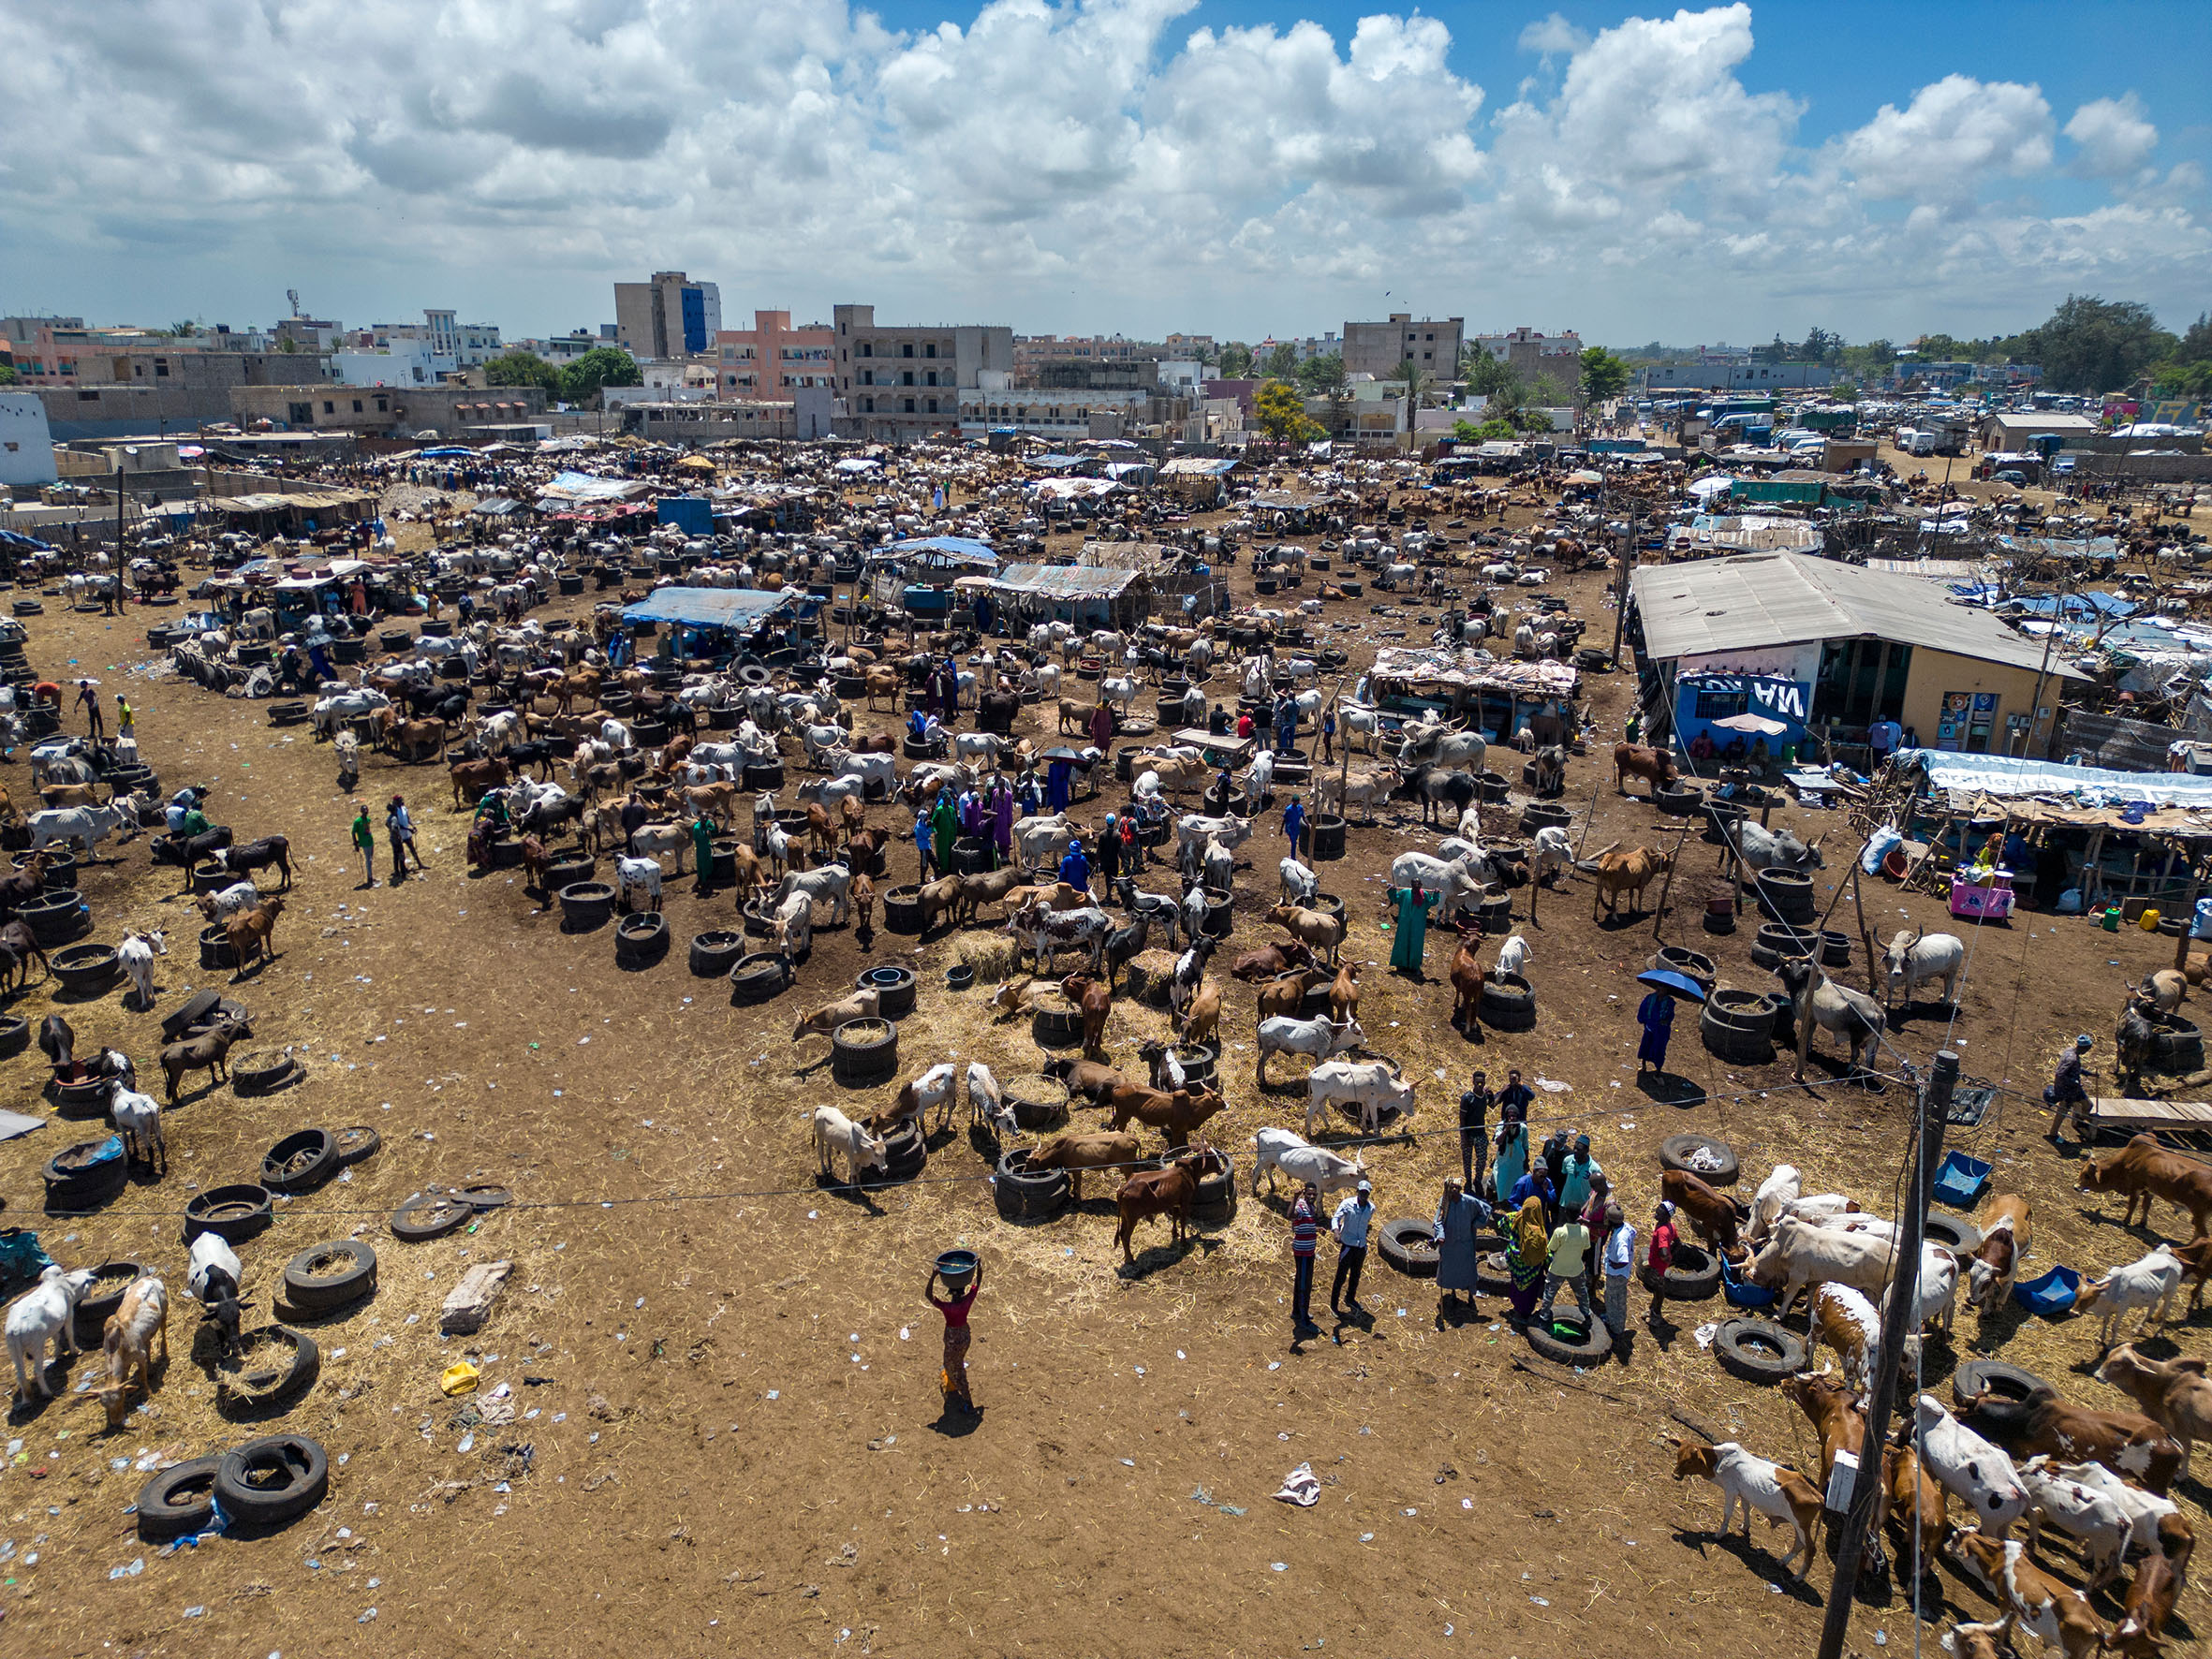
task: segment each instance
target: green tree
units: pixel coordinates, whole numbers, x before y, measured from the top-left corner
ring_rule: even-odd
[[[1793,349],[1792,360],[1832,365],[1839,360],[1846,345],[1841,335],[1816,326],[1809,330],[1806,340]]]
[[[1494,418],[1478,424],[1463,420],[1454,422],[1453,436],[1456,442],[1472,443],[1497,441],[1509,441],[1516,435],[1516,429],[1510,420]]]
[[[2181,336],[2175,356],[2183,362],[2212,361],[2212,314],[2201,313],[2199,317]]]
[[[189,320],[183,320],[170,324],[166,332],[171,336],[180,338],[188,337],[197,331],[197,324]]]
[[[1298,391],[1286,380],[1269,380],[1259,388],[1255,403],[1256,416],[1263,431],[1277,443],[1310,442],[1326,436],[1326,432],[1305,415],[1303,401]]]
[[[2045,386],[2061,392],[2094,393],[2123,389],[2135,382],[2151,365],[2172,357],[2180,343],[2160,327],[2147,305],[2133,301],[2106,301],[2098,297],[2069,295],[2047,321],[2006,343],[2017,360],[2041,363]]]
[[[1298,360],[1295,349],[1288,344],[1277,344],[1269,354],[1265,361],[1264,374],[1268,378],[1287,381],[1294,378],[1298,371]]]
[[[1332,395],[1348,379],[1341,354],[1333,353],[1313,357],[1297,365],[1295,375],[1298,382],[1309,396],[1320,397]]]
[[[0,387],[9,386],[17,383],[18,372],[11,363],[0,362]]]
[[[484,367],[486,384],[494,387],[540,387],[550,394],[558,394],[562,385],[561,370],[553,364],[527,351],[515,350],[490,360]]]
[[[1618,396],[1627,389],[1630,369],[1626,361],[1603,347],[1594,345],[1585,349],[1580,356],[1582,395],[1586,403],[1603,403]]]
[[[1478,346],[1469,349],[1462,375],[1471,392],[1495,399],[1520,384],[1517,374],[1509,362]]]
[[[1223,344],[1219,351],[1219,366],[1221,378],[1239,379],[1248,377],[1253,370],[1253,355],[1249,347],[1239,341]]]
[[[614,347],[599,346],[581,355],[560,371],[559,392],[571,402],[583,402],[597,394],[604,386],[624,387],[641,385],[641,374],[634,359],[627,352]]]

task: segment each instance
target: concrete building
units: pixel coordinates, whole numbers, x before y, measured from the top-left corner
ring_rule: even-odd
[[[723,330],[715,337],[719,396],[724,401],[787,401],[800,388],[833,388],[836,332],[831,325],[817,322],[793,328],[789,311],[756,311],[751,330]]]
[[[295,432],[348,432],[362,435],[410,436],[427,430],[442,437],[465,437],[482,428],[532,423],[544,415],[548,403],[543,389],[510,387],[481,389],[455,384],[417,387],[240,387],[230,392],[231,419],[250,431],[265,419],[273,429]]]
[[[1646,389],[1741,390],[1753,392],[1825,388],[1835,383],[1836,371],[1817,363],[1723,362],[1654,364],[1638,371],[1638,384]]]
[[[1382,322],[1346,322],[1341,350],[1348,374],[1387,377],[1408,360],[1441,384],[1455,379],[1465,336],[1464,318],[1417,319],[1402,312]]]
[[[56,442],[134,434],[175,433],[232,419],[231,393],[241,388],[263,386],[317,386],[325,382],[322,360],[299,353],[151,352],[133,350],[97,359],[77,359],[76,372],[62,380],[32,383],[44,404]]]
[[[613,284],[616,316],[614,343],[637,359],[659,359],[712,352],[723,324],[717,284],[692,282],[684,272],[658,272],[644,283]]]
[[[1532,382],[1541,376],[1551,379],[1564,389],[1571,389],[1580,384],[1580,355],[1585,345],[1574,330],[1550,335],[1521,326],[1504,333],[1476,335],[1470,344],[1511,367],[1524,382]]]
[[[1831,728],[1835,741],[1848,742],[1874,720],[1892,719],[1915,728],[1923,746],[1973,753],[2009,754],[2025,733],[2028,754],[2042,754],[2064,682],[2085,678],[2053,658],[2043,678],[2043,648],[1984,610],[1948,604],[1929,580],[1792,552],[1748,552],[1635,569],[1631,581],[1645,705],[1667,711],[1677,744],[1686,746],[1721,719],[1748,712],[1778,722],[1784,730],[1767,739],[1771,754],[1804,742],[1807,727]],[[1722,746],[1735,734],[1723,727],[1711,735]]]
[[[1014,431],[1067,441],[1146,436],[1181,436],[1191,413],[1188,399],[1160,395],[1156,388],[1111,388],[980,389],[960,393],[958,401],[959,431],[966,436],[983,436],[994,431]]]
[[[44,402],[37,393],[0,391],[0,488],[35,487],[54,483],[57,476],[53,444]]]
[[[907,327],[877,324],[872,305],[841,304],[834,307],[837,391],[846,407],[839,434],[890,442],[911,442],[934,433],[954,434],[960,431],[962,390],[1010,390],[1013,367],[1013,338],[1010,327],[985,325]]]

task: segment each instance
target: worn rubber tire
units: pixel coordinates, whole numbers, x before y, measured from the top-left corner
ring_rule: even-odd
[[[425,1241],[445,1236],[472,1220],[478,1211],[465,1199],[453,1193],[432,1191],[415,1196],[393,1211],[388,1222],[393,1236],[408,1242]]]
[[[273,1191],[291,1196],[310,1192],[333,1177],[341,1167],[335,1138],[326,1130],[309,1127],[280,1139],[263,1157],[261,1185]],[[288,1174],[287,1166],[294,1166]]]
[[[130,1283],[145,1271],[143,1264],[129,1260],[116,1260],[100,1264],[96,1270],[96,1284],[103,1280],[118,1280],[115,1290],[96,1295],[88,1295],[79,1299],[75,1310],[75,1324],[80,1342],[96,1349],[100,1346],[106,1318],[119,1310]]]
[[[309,1247],[294,1255],[284,1270],[284,1299],[288,1305],[302,1314],[318,1314],[347,1305],[373,1293],[376,1287],[377,1261],[374,1249],[363,1241],[333,1240]],[[347,1265],[335,1271],[316,1272],[317,1264],[340,1259]]]
[[[1385,1262],[1399,1271],[1417,1278],[1434,1278],[1438,1270],[1438,1255],[1431,1222],[1408,1216],[1383,1224],[1374,1229],[1378,1248]]]
[[[1987,1358],[1970,1358],[1960,1360],[1952,1376],[1953,1402],[1963,1410],[1986,1388],[2001,1401],[2025,1401],[2034,1389],[2048,1386],[2042,1377],[2024,1368]]]
[[[689,971],[694,976],[706,977],[727,976],[745,953],[745,941],[742,932],[712,931],[696,934],[689,947],[687,961]]]
[[[1714,1340],[1714,1353],[1722,1368],[1742,1380],[1772,1386],[1804,1368],[1807,1359],[1805,1341],[1770,1320],[1734,1317],[1722,1323]]]
[[[479,1214],[509,1206],[514,1200],[509,1189],[492,1183],[470,1183],[460,1188],[458,1196]]]
[[[643,913],[626,917],[617,924],[615,935],[615,957],[618,964],[643,965],[658,960],[668,949],[670,934],[665,916],[658,913]]]
[[[216,1476],[221,1459],[219,1455],[188,1460],[154,1475],[140,1490],[136,1502],[136,1520],[139,1534],[146,1542],[162,1542],[203,1530],[211,1520]]]
[[[283,1326],[269,1326],[250,1334],[252,1338],[275,1337],[278,1344],[289,1350],[274,1362],[251,1373],[217,1373],[217,1395],[232,1406],[258,1411],[289,1401],[310,1387],[319,1373],[320,1348],[312,1337]],[[253,1386],[247,1386],[248,1374],[253,1378]]]
[[[994,1188],[995,1203],[1002,1217],[1013,1221],[1048,1220],[1061,1213],[1069,1200],[1069,1179],[1066,1170],[1054,1169],[1037,1174],[1027,1173],[1025,1167],[1029,1149],[1014,1149],[1004,1153],[998,1163]]]
[[[1708,1299],[1719,1292],[1722,1281],[1722,1268],[1720,1260],[1699,1245],[1686,1241],[1677,1241],[1674,1249],[1674,1260],[1661,1280],[1660,1292],[1670,1299],[1691,1301]]]
[[[344,1127],[333,1136],[341,1167],[349,1167],[375,1155],[381,1148],[381,1136],[377,1130],[368,1125]]]
[[[1515,1031],[1531,1029],[1536,1021],[1534,991],[1525,977],[1515,975],[1499,979],[1486,976],[1482,981],[1478,996],[1478,1017],[1482,1024],[1495,1029]]]
[[[300,1069],[300,1064],[295,1058],[264,1050],[232,1064],[230,1068],[234,1093],[247,1096],[269,1094],[289,1082]]]
[[[179,1040],[191,1026],[212,1017],[218,1007],[221,1000],[219,993],[212,990],[204,990],[191,995],[182,1006],[163,1019],[162,1035],[165,1043]]]
[[[248,1524],[269,1526],[285,1524],[315,1509],[328,1490],[329,1470],[328,1459],[320,1444],[301,1435],[279,1435],[255,1440],[222,1455],[216,1474],[214,1494],[227,1513]]]
[[[897,1068],[897,1029],[892,1022],[877,1019],[847,1021],[832,1033],[832,1077],[850,1086],[869,1086],[891,1076]]]
[[[1969,1221],[1931,1209],[1926,1214],[1924,1225],[1924,1236],[1927,1241],[1943,1247],[1962,1257],[1970,1255],[1979,1249],[1983,1237],[1981,1230]]]
[[[1523,1333],[1531,1349],[1541,1357],[1569,1366],[1586,1368],[1601,1363],[1613,1354],[1615,1343],[1612,1331],[1600,1317],[1592,1316],[1580,1343],[1570,1342],[1556,1335],[1550,1328],[1534,1316],[1523,1326]]]
[[[1659,1155],[1661,1167],[1692,1174],[1708,1185],[1717,1188],[1734,1184],[1740,1177],[1739,1162],[1734,1150],[1726,1142],[1693,1133],[1684,1133],[1667,1137],[1659,1143]],[[1710,1170],[1693,1167],[1683,1160],[1700,1148],[1712,1148],[1723,1160],[1719,1167]]]
[[[1476,1267],[1476,1287],[1479,1292],[1493,1295],[1507,1295],[1514,1288],[1510,1268],[1506,1263],[1502,1249],[1493,1249],[1478,1254]]]
[[[237,1183],[209,1189],[187,1202],[184,1239],[188,1243],[203,1233],[213,1232],[232,1245],[251,1240],[272,1223],[271,1194],[258,1183]]]

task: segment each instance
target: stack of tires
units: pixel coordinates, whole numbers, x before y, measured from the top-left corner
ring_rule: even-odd
[[[180,1462],[154,1475],[140,1491],[135,1508],[140,1537],[152,1543],[203,1532],[213,1526],[215,1504],[235,1520],[256,1528],[282,1526],[312,1511],[329,1491],[329,1459],[319,1443],[300,1434],[283,1434],[253,1440],[232,1450]]]
[[[1033,1173],[1027,1168],[1028,1148],[1010,1151],[1001,1157],[994,1182],[995,1200],[1001,1217],[1013,1222],[1045,1221],[1057,1216],[1069,1202],[1069,1183],[1068,1172],[1060,1168]]]
[[[1757,890],[1762,910],[1774,920],[1810,931],[1816,920],[1817,909],[1811,878],[1801,872],[1772,869],[1761,872],[1757,878]]]
[[[916,1179],[923,1173],[926,1164],[927,1148],[919,1119],[909,1119],[885,1138],[884,1181],[904,1182]]]
[[[377,1261],[374,1248],[364,1241],[340,1238],[317,1244],[296,1254],[284,1269],[283,1305],[294,1316],[314,1317],[347,1308],[371,1297],[376,1289]]]
[[[842,1085],[854,1088],[870,1088],[887,1080],[897,1071],[897,1027],[879,1018],[852,1020],[840,1025],[832,1033],[832,1077]]]
[[[1524,975],[1491,975],[1482,981],[1478,998],[1478,1014],[1482,1024],[1497,1030],[1522,1031],[1533,1028],[1536,1020],[1533,988]]]
[[[1762,993],[1724,987],[1711,992],[1700,1015],[1700,1037],[1707,1050],[1721,1060],[1739,1064],[1765,1064],[1773,1060],[1774,1010]]]

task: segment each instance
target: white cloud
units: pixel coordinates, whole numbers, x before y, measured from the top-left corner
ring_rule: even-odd
[[[2118,98],[2101,98],[2084,103],[2068,123],[2063,132],[2078,147],[2071,169],[2089,177],[2113,178],[2130,174],[2146,163],[2159,139],[2158,128],[2146,119],[2142,100],[2131,91]]]
[[[874,299],[885,315],[1003,320],[1033,330],[1209,328],[1231,335],[1323,328],[1388,303],[1634,338],[1906,327],[1937,282],[1986,307],[2044,304],[2071,283],[2192,306],[2206,207],[2195,172],[2147,169],[2157,131],[2132,94],[2083,104],[2066,126],[2072,169],[2113,181],[2108,200],[2065,219],[2041,215],[2033,198],[2053,169],[2054,118],[2037,88],[1949,76],[1808,154],[1795,92],[1749,89],[1755,14],[1742,4],[1630,20],[1589,36],[1554,13],[1522,31],[1520,49],[1557,60],[1493,113],[1481,81],[1511,88],[1520,65],[1472,63],[1434,16],[1372,15],[1342,36],[1312,22],[1190,29],[1194,0],[987,0],[968,21],[900,35],[840,0],[210,0],[191,8],[128,0],[73,9],[1,0],[15,116],[0,156],[0,304],[158,320],[191,310],[236,323],[269,319],[291,285],[318,311],[362,322],[448,302],[528,333],[604,317],[610,280],[676,266],[722,283],[725,312]]]
[[[2025,176],[2049,167],[2053,152],[2053,123],[2049,107],[2037,87],[2011,82],[1983,82],[1954,73],[1921,89],[1903,111],[1885,104],[1870,123],[1843,138],[1838,147],[1862,193],[1875,199],[1971,200],[1988,175]]]

